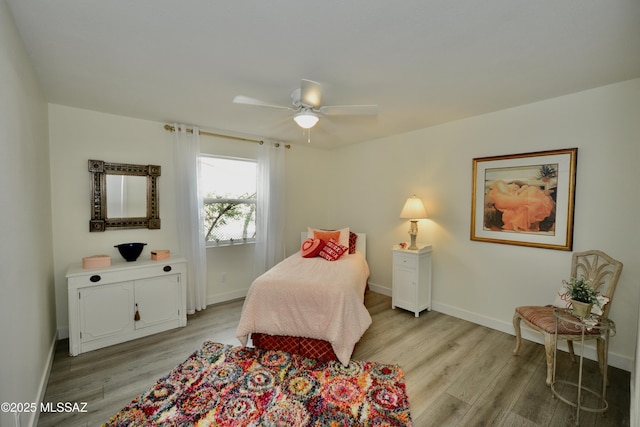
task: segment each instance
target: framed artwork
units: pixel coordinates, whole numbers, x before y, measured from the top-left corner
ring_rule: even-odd
[[[473,158],[473,177],[471,231],[471,240],[561,250],[572,251],[577,148],[479,158]]]

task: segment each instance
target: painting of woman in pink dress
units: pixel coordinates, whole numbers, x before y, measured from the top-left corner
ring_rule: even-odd
[[[473,177],[470,240],[475,241],[506,244],[560,250],[572,250],[577,158],[578,148],[567,148],[563,149],[473,158]]]
[[[497,231],[505,231],[523,233],[540,233],[553,234],[555,227],[555,191],[557,184],[556,168],[552,165],[537,166],[520,168],[516,170],[487,170],[485,184],[485,229]]]

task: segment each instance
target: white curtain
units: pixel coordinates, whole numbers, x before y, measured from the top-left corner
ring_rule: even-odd
[[[285,214],[285,149],[283,144],[275,144],[264,142],[259,149],[257,172],[256,238],[254,264],[254,277],[257,277],[285,258],[285,242],[284,238]]]
[[[174,124],[174,159],[178,238],[180,251],[180,255],[188,261],[187,280],[187,313],[191,314],[206,308],[206,253],[203,220],[202,199],[198,186],[200,145],[198,129],[194,127],[192,133],[187,131],[187,126]]]

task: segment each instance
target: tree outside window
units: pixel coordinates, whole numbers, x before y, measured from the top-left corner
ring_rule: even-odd
[[[203,198],[204,220],[204,229],[207,245],[220,245],[251,242],[255,241],[256,231],[255,211],[256,207],[256,162],[251,160],[208,156],[200,156],[200,185]]]

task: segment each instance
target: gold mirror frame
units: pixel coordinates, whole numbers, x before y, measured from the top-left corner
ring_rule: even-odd
[[[157,165],[140,165],[106,162],[99,160],[88,160],[88,169],[91,175],[91,209],[90,232],[103,232],[108,229],[122,229],[137,228],[160,229],[159,206],[158,196],[157,179],[161,174],[161,167]],[[107,210],[107,197],[106,178],[108,174],[115,175],[142,176],[147,178],[147,198],[146,202],[147,216],[143,217],[109,218]]]

